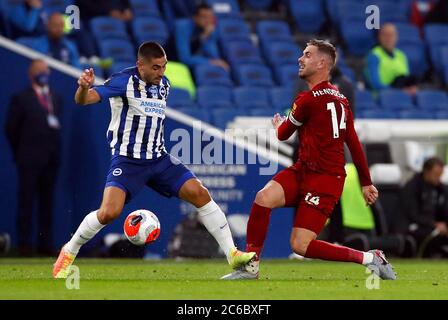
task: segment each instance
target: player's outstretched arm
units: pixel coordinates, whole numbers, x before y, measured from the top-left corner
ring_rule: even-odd
[[[86,105],[96,103],[100,101],[101,99],[98,93],[90,87],[94,84],[95,79],[94,72],[92,68],[84,70],[84,71],[78,80],[78,84],[79,86],[76,92],[75,97],[75,103],[82,105]]]
[[[278,139],[281,141],[287,140],[293,134],[296,129],[296,127],[290,123],[289,123],[288,119],[281,115],[277,113],[272,120],[272,124],[276,132]]]

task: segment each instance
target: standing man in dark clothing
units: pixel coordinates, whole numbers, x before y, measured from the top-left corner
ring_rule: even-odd
[[[53,246],[52,237],[52,212],[54,187],[59,163],[60,145],[60,125],[59,118],[61,110],[61,99],[49,88],[48,81],[50,73],[49,67],[45,61],[38,59],[31,62],[29,69],[29,75],[31,82],[31,87],[13,96],[10,105],[6,123],[6,134],[12,149],[19,176],[17,215],[17,222],[19,253],[23,255],[30,255],[32,251],[32,219],[33,203],[36,197],[38,198],[38,253],[46,255],[52,253]]]
[[[402,207],[409,223],[409,232],[415,239],[419,245],[425,245],[428,240],[434,238],[427,249],[427,253],[432,253],[439,252],[443,245],[448,244],[448,198],[446,186],[441,183],[441,177],[443,173],[444,165],[443,161],[436,157],[425,160],[422,173],[417,174],[407,182],[402,191]]]

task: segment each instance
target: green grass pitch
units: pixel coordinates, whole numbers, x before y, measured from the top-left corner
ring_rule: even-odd
[[[261,299],[265,300],[276,299],[280,300],[291,299],[448,299],[448,262],[441,260],[392,260],[399,277],[398,281],[380,281],[378,289],[367,289],[365,268],[354,264],[311,261],[266,260],[261,263],[261,275],[259,281],[223,281],[218,278],[231,271],[224,260],[192,260],[176,261],[170,260],[148,261],[129,259],[77,259],[75,263],[80,269],[80,289],[67,290],[65,279],[52,279],[51,275],[53,259],[18,259],[0,258],[0,299],[157,299],[161,300],[184,299]]]

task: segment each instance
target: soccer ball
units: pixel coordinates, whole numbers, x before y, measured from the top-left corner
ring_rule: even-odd
[[[124,223],[124,233],[129,241],[135,245],[141,246],[147,244],[154,242],[158,238],[160,234],[160,223],[156,215],[152,211],[142,209],[130,213],[127,217]]]

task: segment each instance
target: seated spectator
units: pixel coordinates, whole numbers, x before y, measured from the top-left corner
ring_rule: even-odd
[[[71,64],[72,66],[80,68],[79,57],[77,47],[69,40],[65,38],[64,29],[64,20],[62,14],[58,13],[53,13],[49,18],[47,29],[47,34],[36,39],[33,45],[34,49],[42,53],[50,56],[65,63]]]
[[[216,18],[211,7],[207,5],[203,4],[197,7],[194,14],[193,19],[187,19],[180,21],[176,24],[175,37],[177,51],[179,60],[191,67],[201,64],[209,63],[215,65],[228,69],[229,67],[227,63],[220,58],[217,42],[216,22]]]
[[[8,13],[8,18],[11,23],[12,27],[12,37],[15,38],[29,36],[37,36],[41,35],[45,33],[45,14],[42,8],[42,4],[41,0],[25,0],[13,6]]]
[[[367,63],[365,73],[368,84],[371,88],[371,89],[378,90],[389,88],[399,88],[414,96],[417,92],[416,79],[410,75],[408,61],[405,53],[396,47],[398,36],[397,31],[394,25],[390,23],[386,23],[381,28],[378,35],[379,44],[373,48],[367,57]]]
[[[77,0],[76,3],[80,10],[81,18],[84,22],[88,22],[90,19],[101,16],[109,16],[123,21],[128,22],[133,19],[133,15],[130,4],[128,0],[94,0],[96,1],[88,0]]]
[[[409,233],[416,241],[419,246],[426,246],[426,255],[435,254],[439,254],[444,245],[448,245],[448,196],[446,186],[441,183],[441,177],[443,173],[444,165],[443,161],[438,158],[430,158],[424,162],[422,173],[418,173],[405,184],[402,191],[402,205],[403,215],[406,216],[409,223]]]

